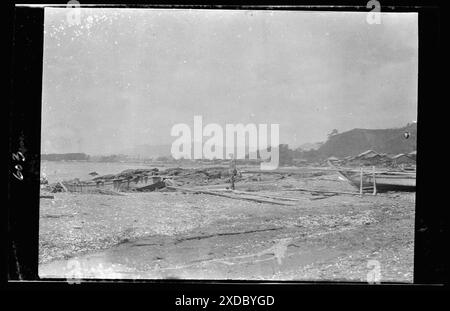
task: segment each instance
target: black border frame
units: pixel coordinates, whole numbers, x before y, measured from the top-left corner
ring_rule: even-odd
[[[39,193],[41,104],[44,8],[17,6],[10,7],[12,28],[10,70],[10,99],[8,103],[8,196],[6,225],[7,243],[7,278],[11,287],[21,286],[28,287],[44,283],[48,286],[62,288],[75,288],[66,284],[65,279],[55,280],[39,280],[38,272]],[[138,288],[145,284],[156,290],[161,290],[175,287],[183,288],[188,292],[200,286],[212,287],[219,286],[232,290],[237,285],[245,288],[250,293],[260,288],[274,293],[301,288],[325,289],[395,289],[432,287],[438,288],[447,282],[448,265],[446,261],[444,235],[447,231],[444,205],[432,206],[429,200],[430,181],[434,178],[426,165],[433,164],[432,156],[424,151],[435,149],[432,142],[426,138],[426,132],[437,130],[432,120],[436,111],[430,103],[437,103],[442,99],[440,91],[443,90],[443,79],[437,74],[441,67],[442,53],[440,45],[441,39],[441,14],[439,4],[428,1],[402,1],[390,2],[381,0],[381,12],[419,12],[419,63],[418,128],[418,180],[416,198],[415,247],[414,256],[414,285],[401,284],[385,284],[373,287],[363,283],[297,282],[271,282],[201,281],[191,280],[169,281],[117,280],[89,281],[81,284],[85,288],[93,288],[100,284],[104,287],[112,289],[117,287]],[[301,3],[302,6],[265,5],[261,6],[255,4],[235,5],[212,5],[192,4],[188,5],[142,4],[112,5],[117,7],[144,8],[248,9],[347,11],[370,11],[365,6],[365,1],[345,1],[332,6],[325,6],[313,0],[314,3]],[[16,164],[22,164],[25,178],[21,182],[12,175]],[[26,157],[23,163],[13,159],[11,154],[20,150]],[[40,282],[16,282],[12,280],[36,280]],[[66,7],[65,1],[59,6]],[[82,1],[82,6],[90,3]],[[111,5],[99,5],[107,7]]]

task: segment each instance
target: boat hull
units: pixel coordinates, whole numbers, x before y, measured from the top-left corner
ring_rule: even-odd
[[[377,192],[394,191],[415,191],[416,185],[416,179],[415,175],[408,175],[400,174],[402,175],[390,174],[381,174],[379,175],[375,175],[375,181]],[[356,173],[343,172],[339,172],[354,186],[359,189],[361,180],[360,174]],[[373,176],[369,175],[363,175],[363,189],[373,189],[374,182],[373,180]]]

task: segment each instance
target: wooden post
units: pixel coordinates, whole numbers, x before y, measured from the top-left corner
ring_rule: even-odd
[[[377,193],[376,185],[375,170],[375,166],[373,166],[373,195],[376,195]]]
[[[360,193],[361,197],[363,193],[363,170],[361,166],[360,168]]]

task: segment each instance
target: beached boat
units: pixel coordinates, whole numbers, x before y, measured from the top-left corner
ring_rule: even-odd
[[[347,170],[339,170],[339,173],[354,186],[360,189],[362,179],[362,186],[363,190],[372,189],[376,185],[376,192],[393,191],[415,191],[416,185],[416,172],[400,172],[394,171],[374,172],[367,171],[363,172],[361,177],[361,171],[353,170],[345,171]]]
[[[65,181],[59,182],[60,186],[66,191],[71,192],[89,192],[97,189],[117,191],[148,191],[148,189],[152,189],[152,186],[159,188],[162,181],[162,176],[151,176],[128,179],[115,178],[114,173],[109,175],[104,175],[112,178],[106,179],[101,179],[85,181]]]

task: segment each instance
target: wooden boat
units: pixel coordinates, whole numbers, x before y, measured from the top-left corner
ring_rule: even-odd
[[[122,191],[131,191],[135,190],[140,191],[149,191],[153,185],[156,189],[160,188],[163,178],[160,176],[147,176],[147,178],[143,177],[139,178],[128,179],[124,179],[116,178],[108,180],[103,180],[99,179],[86,181],[66,181],[60,182],[61,186],[65,188],[64,190],[70,192],[88,192],[97,189],[109,190],[121,192]],[[115,175],[111,174],[112,178]]]
[[[416,172],[399,172],[393,171],[377,172],[373,172],[367,171],[362,174],[362,190],[373,189],[374,185],[375,184],[377,192],[394,191],[415,191],[416,185]],[[361,172],[356,170],[346,171],[343,170],[338,172],[353,185],[359,189],[360,189],[361,185]],[[375,177],[375,183],[374,182]]]

